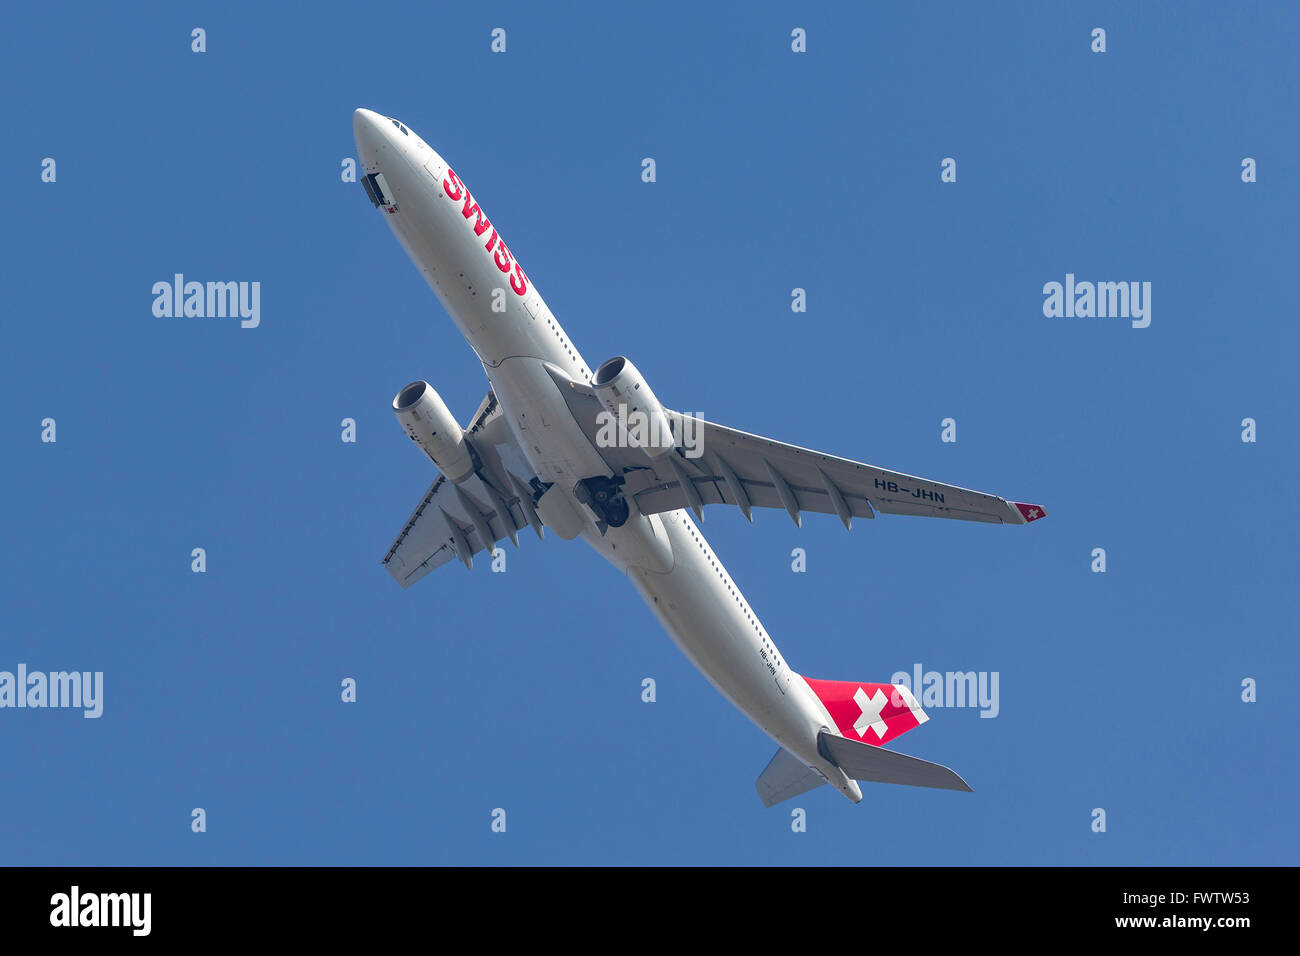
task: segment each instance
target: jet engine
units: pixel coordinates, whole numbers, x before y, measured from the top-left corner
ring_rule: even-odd
[[[669,416],[637,368],[625,357],[617,356],[606,361],[597,369],[592,381],[593,390],[609,415],[622,424],[631,442],[644,450],[649,457],[658,458],[672,451],[676,445]]]
[[[475,471],[472,449],[465,440],[463,430],[439,395],[426,381],[416,381],[402,389],[393,400],[392,407],[402,428],[433,462],[440,472],[453,482],[461,482]]]

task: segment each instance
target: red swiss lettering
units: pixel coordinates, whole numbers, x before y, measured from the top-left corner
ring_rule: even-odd
[[[492,226],[481,209],[470,194],[466,191],[463,213],[464,218],[468,220],[473,216],[477,217],[473,227],[476,235],[480,236]]]
[[[497,244],[494,261],[501,272],[507,274],[511,271],[512,260],[509,252],[503,241]]]
[[[444,190],[447,196],[454,201],[461,199],[463,185],[454,172],[448,167],[446,176],[443,181]]]

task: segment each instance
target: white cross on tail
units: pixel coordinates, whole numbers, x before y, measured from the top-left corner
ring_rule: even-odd
[[[861,739],[868,728],[874,730],[879,739],[883,739],[888,729],[886,722],[880,718],[880,713],[888,699],[878,688],[870,698],[860,686],[854,694],[854,700],[861,709],[862,713],[854,724],[854,728]]]

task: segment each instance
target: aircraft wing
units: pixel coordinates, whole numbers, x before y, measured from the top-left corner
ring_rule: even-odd
[[[688,458],[679,449],[661,462],[650,459],[627,474],[627,489],[644,515],[691,506],[690,492],[684,489],[682,478],[690,479],[701,505],[711,503],[738,505],[747,513],[750,507],[783,508],[798,525],[802,511],[835,514],[849,527],[852,517],[874,518],[876,512],[948,518],[995,523],[1026,524],[1047,514],[1041,506],[1011,502],[997,496],[897,472],[762,437],[706,421],[696,420],[698,457]]]
[[[434,569],[457,558],[470,567],[475,553],[492,550],[498,540],[508,537],[517,544],[517,532],[535,520],[535,513],[524,510],[519,491],[523,484],[518,463],[523,461],[494,395],[490,390],[475,416],[468,435],[482,464],[477,472],[458,486],[439,475],[428,489],[381,562],[402,588],[407,588]],[[539,535],[541,524],[533,524]],[[524,465],[523,474],[532,474]]]
[[[803,512],[836,514],[848,528],[852,517],[872,519],[876,513],[916,515],[995,523],[1026,524],[1047,515],[1044,508],[815,451],[668,411],[677,436],[694,434],[692,444],[700,454],[688,458],[682,447],[655,460],[636,447],[600,447],[596,422],[602,407],[590,388],[575,382],[565,382],[561,390],[577,418],[615,473],[625,477],[625,492],[645,515],[690,507],[700,514],[704,505],[720,503],[737,506],[749,517],[752,508],[783,508],[798,525]]]

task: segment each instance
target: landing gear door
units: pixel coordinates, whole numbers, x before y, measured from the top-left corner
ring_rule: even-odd
[[[376,207],[383,207],[388,214],[397,214],[398,208],[384,175],[378,172],[366,175],[362,179],[362,184],[368,197]]]

